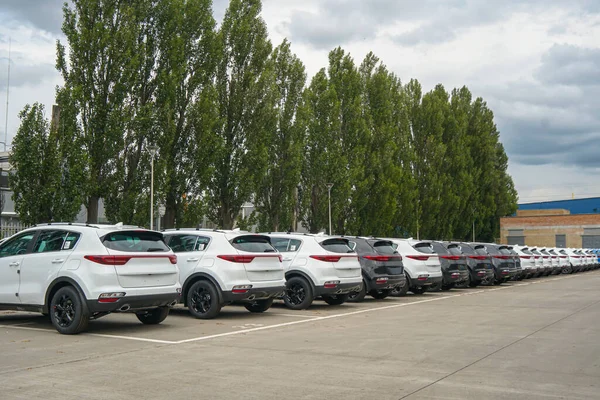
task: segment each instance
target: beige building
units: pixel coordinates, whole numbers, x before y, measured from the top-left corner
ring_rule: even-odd
[[[501,228],[501,242],[505,244],[512,244],[549,247],[590,248],[600,248],[600,214],[570,214],[569,210],[561,209],[545,210],[518,210],[516,216],[501,218],[500,222]]]

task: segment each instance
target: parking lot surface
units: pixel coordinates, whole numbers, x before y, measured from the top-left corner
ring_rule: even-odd
[[[45,317],[27,313],[0,312],[0,399],[189,399],[285,399],[290,398],[323,399],[331,398],[364,399],[600,399],[600,271],[580,274],[536,279],[502,285],[415,295],[334,307],[318,301],[308,310],[296,312],[277,304],[264,314],[251,314],[242,307],[225,307],[221,316],[213,320],[195,320],[183,309],[174,310],[162,325],[145,327],[131,314],[111,315],[90,324],[88,333],[72,337],[58,334]]]

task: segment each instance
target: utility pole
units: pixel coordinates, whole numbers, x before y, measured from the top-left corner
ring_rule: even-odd
[[[7,136],[8,130],[7,132],[8,127],[9,99],[10,77],[11,52],[11,39],[9,36],[9,42],[8,65],[7,88],[6,102],[5,119],[5,130],[4,141],[3,146],[4,144],[4,149],[3,149],[6,153],[7,147]]]
[[[154,159],[158,153],[159,147],[155,145],[147,146],[151,156],[151,177],[150,200],[150,230],[153,230],[154,216],[154,202],[153,198],[154,192],[153,186],[154,176]]]
[[[327,183],[328,193],[328,199],[329,219],[329,235],[332,235],[332,226],[331,207],[331,188],[333,187],[333,183]]]

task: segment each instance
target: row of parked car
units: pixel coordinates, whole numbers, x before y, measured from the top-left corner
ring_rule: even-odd
[[[0,242],[0,309],[32,311],[48,315],[55,328],[62,334],[74,334],[85,330],[90,320],[115,312],[133,312],[143,324],[158,324],[165,320],[171,307],[182,302],[194,317],[208,319],[217,317],[224,305],[241,304],[250,312],[259,313],[268,310],[276,299],[280,299],[292,310],[306,309],[318,298],[331,305],[362,301],[367,295],[376,299],[450,289],[459,286],[498,285],[504,282],[553,274],[578,272],[599,267],[598,256],[594,251],[585,249],[562,249],[388,238],[332,236],[322,234],[278,233],[257,234],[240,231],[181,229],[158,232],[131,226],[52,223],[27,229]]]

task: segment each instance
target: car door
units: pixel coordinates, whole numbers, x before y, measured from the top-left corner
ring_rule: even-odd
[[[30,231],[16,236],[8,240],[0,245],[0,304],[17,304],[21,303],[19,293],[21,265],[25,256],[30,250],[33,244],[33,240],[36,235],[36,231]]]
[[[35,240],[31,252],[25,256],[21,269],[21,278],[19,294],[22,303],[30,305],[43,305],[45,301],[45,295],[49,284],[57,277],[59,272],[65,265],[75,246],[80,237],[79,233],[55,229],[49,229],[47,230],[41,230]]]
[[[302,242],[299,240],[291,238],[271,237],[271,243],[282,255],[282,264],[284,271],[288,271],[292,268],[295,259],[301,246]]]
[[[190,234],[175,234],[168,236],[168,245],[178,257],[178,265],[180,272],[180,281],[183,282],[195,271],[201,260],[209,243],[210,239],[207,237]]]

